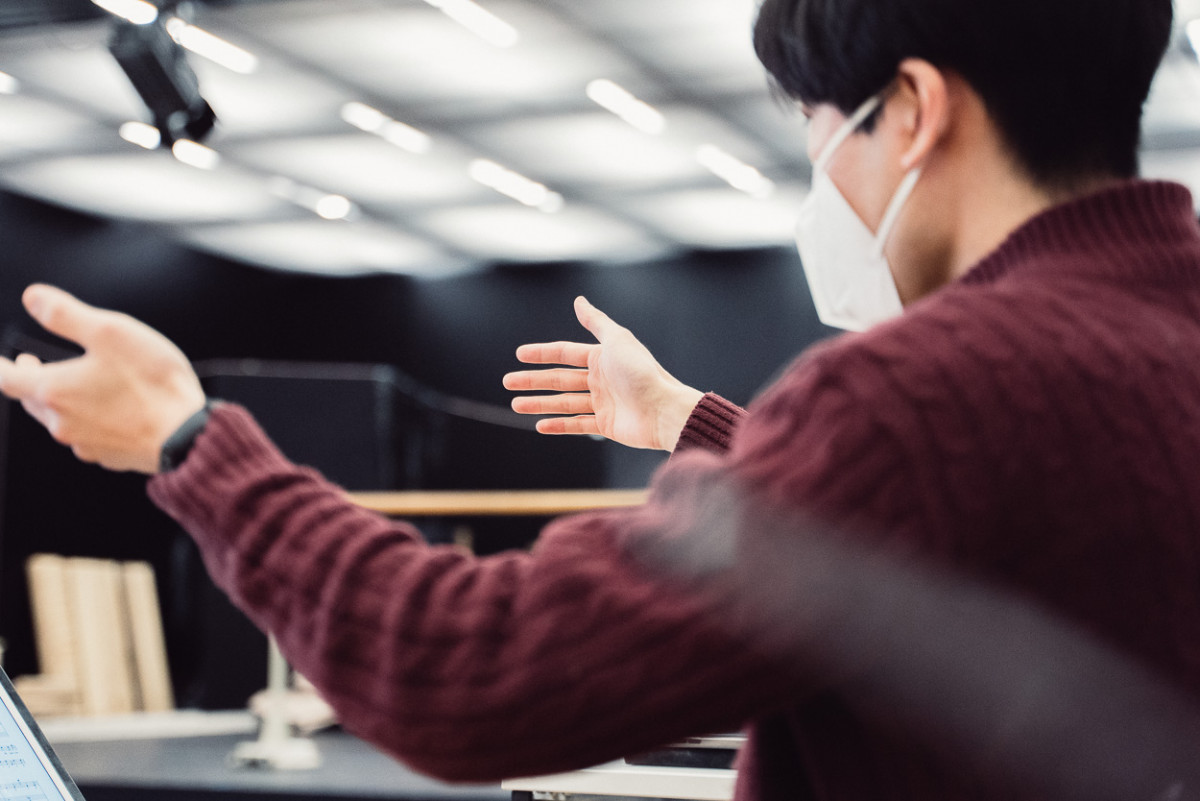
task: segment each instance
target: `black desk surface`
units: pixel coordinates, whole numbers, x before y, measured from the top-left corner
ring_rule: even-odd
[[[509,801],[511,795],[497,786],[453,786],[419,776],[359,740],[341,732],[327,732],[314,737],[323,758],[322,767],[311,771],[278,771],[230,766],[227,758],[237,743],[253,737],[231,735],[172,739],[142,739],[102,742],[61,743],[54,746],[62,761],[89,801],[151,801],[230,801],[253,798],[312,800],[319,799],[398,799],[402,801]]]

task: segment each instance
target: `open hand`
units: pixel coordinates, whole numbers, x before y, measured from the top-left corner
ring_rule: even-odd
[[[523,345],[517,351],[517,359],[526,364],[561,366],[510,373],[504,377],[504,387],[517,391],[547,391],[559,394],[515,397],[511,407],[521,414],[552,415],[538,422],[538,431],[547,434],[596,434],[635,448],[673,450],[690,414],[704,393],[686,386],[665,371],[636,337],[580,296],[574,303],[579,322],[598,340],[596,344],[561,342]]]
[[[44,364],[28,353],[12,361],[0,358],[0,392],[17,401],[61,443],[72,448],[78,458],[110,469],[154,474],[158,469],[160,449],[168,437],[206,402],[199,381],[183,353],[157,331],[126,315],[89,306],[63,291],[43,284],[28,287],[22,299],[31,316],[49,331],[83,346],[85,354],[62,362]]]

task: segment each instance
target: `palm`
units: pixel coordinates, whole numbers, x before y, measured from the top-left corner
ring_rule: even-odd
[[[653,401],[656,377],[648,366],[658,367],[657,363],[646,349],[634,339],[633,343],[622,343],[593,351],[588,362],[588,388],[599,434],[620,443],[637,448],[656,448],[662,446],[656,440],[654,421],[649,411]]]
[[[517,397],[512,403],[516,412],[552,416],[539,422],[538,431],[550,434],[583,434],[600,435],[630,447],[672,450],[685,420],[701,394],[675,380],[628,330],[621,327],[581,298],[575,303],[580,322],[598,339],[596,344],[565,342],[526,345],[518,350],[518,359],[529,364],[566,366],[512,373],[505,377],[505,386],[514,390],[547,390],[560,394]]]

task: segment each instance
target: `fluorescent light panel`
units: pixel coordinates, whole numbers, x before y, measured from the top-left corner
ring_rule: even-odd
[[[206,146],[191,140],[177,140],[172,147],[172,153],[178,161],[192,167],[203,170],[214,170],[220,163],[221,159],[219,154],[214,150]]]
[[[219,221],[247,221],[288,210],[283,202],[266,191],[261,177],[227,169],[217,172],[188,168],[165,151],[147,152],[140,151],[100,156],[44,159],[6,166],[3,177],[4,183],[17,191],[51,202],[97,214],[156,222]]]
[[[794,241],[795,218],[806,191],[801,185],[783,185],[772,199],[764,200],[724,188],[716,188],[647,195],[631,199],[627,207],[630,213],[677,241],[693,247],[714,248],[738,248],[788,245]]]
[[[0,95],[0,154],[6,159],[19,152],[31,155],[36,153],[51,154],[61,150],[89,149],[112,135],[112,129],[71,111],[62,105],[33,97],[28,94],[19,93],[12,95]]]
[[[696,153],[698,161],[704,166],[731,186],[756,198],[770,197],[774,193],[775,185],[758,170],[714,145],[707,144],[699,147]]]
[[[145,0],[92,0],[93,4],[112,14],[123,18],[132,23],[142,25],[152,23],[158,19],[158,8]]]
[[[439,9],[449,17],[485,41],[497,47],[506,48],[514,46],[519,40],[519,34],[514,27],[471,0],[425,0],[430,5]]]
[[[279,176],[270,180],[269,185],[270,191],[277,196],[309,210],[326,220],[346,220],[357,216],[359,211],[356,205],[344,196],[325,192],[318,189],[300,184],[285,177]]]
[[[487,149],[488,156],[504,163],[537,165],[539,180],[557,188],[583,183],[590,188],[650,189],[670,185],[700,184],[709,180],[709,171],[697,158],[697,145],[708,143],[719,146],[725,153],[737,153],[748,163],[774,163],[758,144],[711,113],[690,106],[676,105],[663,109],[671,124],[661,136],[648,136],[621,121],[616,116],[598,109],[558,116],[529,117],[465,129],[467,135]]]
[[[469,174],[477,182],[532,208],[548,213],[556,213],[562,209],[564,201],[561,195],[550,190],[546,186],[487,159],[475,159],[469,166]]]
[[[364,136],[355,130],[340,135],[269,140],[247,143],[227,142],[224,148],[232,159],[261,173],[285,175],[294,180],[352,198],[358,202],[399,213],[452,203],[474,203],[489,200],[492,192],[470,178],[465,167],[476,154],[449,141],[424,156],[413,155],[372,136]]]
[[[20,89],[20,82],[14,77],[4,72],[0,72],[0,94],[16,94]]]
[[[413,275],[438,276],[459,271],[469,266],[464,260],[452,258],[426,241],[371,223],[332,225],[313,220],[207,226],[181,229],[182,236],[194,246],[231,258],[287,271],[336,275],[358,275],[368,273],[399,273]]]
[[[460,250],[486,260],[499,259],[522,262],[642,258],[661,251],[661,244],[647,236],[643,231],[585,206],[572,205],[556,215],[548,215],[514,204],[500,206],[467,207],[435,212],[418,219],[419,225]]]
[[[253,74],[259,68],[259,60],[255,55],[225,40],[178,17],[171,17],[166,24],[166,30],[179,45],[192,52],[234,72],[245,75]]]
[[[148,150],[156,150],[161,144],[161,132],[154,126],[143,122],[131,121],[123,124],[119,130],[119,135],[126,141]]]
[[[432,147],[432,138],[420,130],[391,118],[374,108],[358,102],[352,102],[342,106],[341,115],[343,120],[362,131],[374,134],[394,145],[404,150],[418,155],[428,153]]]
[[[666,120],[662,113],[611,80],[598,79],[589,83],[586,90],[588,97],[601,106],[612,112],[635,128],[651,135],[661,134],[666,126]]]

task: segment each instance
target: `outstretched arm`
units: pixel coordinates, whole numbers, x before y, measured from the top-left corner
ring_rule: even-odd
[[[146,325],[126,315],[89,306],[58,288],[35,284],[22,297],[28,312],[46,329],[83,347],[83,356],[46,365],[30,354],[21,355],[14,361],[0,358],[0,392],[17,401],[59,442],[71,448],[79,459],[111,469],[152,474],[158,471],[160,449],[169,436],[205,404],[205,394],[186,357],[170,341]]]
[[[485,781],[578,768],[659,746],[697,732],[730,730],[777,703],[791,681],[724,631],[704,602],[657,580],[627,557],[622,542],[636,515],[673,518],[670,512],[632,510],[555,521],[534,550],[478,559],[452,548],[428,546],[413,527],[358,509],[339,488],[283,457],[243,408],[227,403],[215,410],[188,457],[178,468],[155,476],[147,485],[151,498],[195,537],[212,578],[257,625],[274,634],[289,660],[321,689],[347,728],[425,772],[456,781]],[[95,309],[56,289],[34,286],[25,295],[28,309],[43,326],[84,346],[84,356],[49,365],[27,356],[0,363],[0,389],[23,403],[55,436],[83,458],[116,469],[155,473],[162,444],[206,399],[184,355],[159,333],[125,315]]]
[[[517,391],[546,391],[557,394],[516,397],[511,404],[521,414],[551,415],[538,423],[538,431],[547,434],[596,434],[635,448],[673,451],[686,422],[704,393],[683,384],[664,370],[640,341],[630,332],[580,296],[574,303],[578,320],[598,341],[594,344],[562,342],[523,345],[517,352],[517,359],[527,364],[557,366],[510,373],[504,377],[504,387]]]

